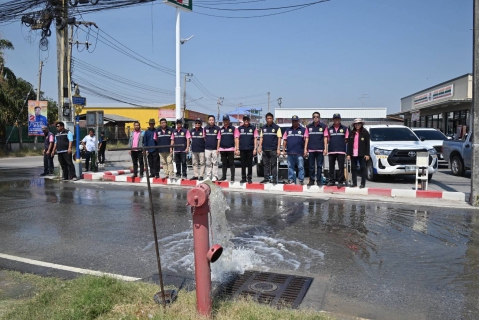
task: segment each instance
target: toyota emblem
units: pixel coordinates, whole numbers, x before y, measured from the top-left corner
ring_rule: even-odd
[[[416,157],[416,152],[412,151],[411,151],[409,153],[408,151],[408,156],[411,157]]]

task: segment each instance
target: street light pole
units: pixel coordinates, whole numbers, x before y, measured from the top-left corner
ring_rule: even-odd
[[[178,6],[176,9],[176,87],[175,96],[176,110],[176,119],[181,119],[181,69],[180,71],[181,63],[180,59],[181,55],[181,51],[180,26],[180,10]]]
[[[473,119],[472,130],[473,138],[471,174],[471,185],[470,204],[474,206],[479,206],[479,171],[477,167],[479,164],[479,95],[479,39],[478,41],[479,34],[477,31],[479,27],[479,0],[474,0],[473,17],[473,102],[472,115]]]

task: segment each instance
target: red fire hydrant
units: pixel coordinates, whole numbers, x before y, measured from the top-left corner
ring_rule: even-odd
[[[210,316],[212,307],[211,286],[211,272],[210,263],[214,262],[221,256],[223,249],[220,245],[216,244],[210,248],[209,237],[209,221],[208,214],[210,210],[209,205],[209,197],[211,190],[207,184],[202,183],[188,192],[187,197],[187,203],[192,207],[193,219],[193,231],[194,245],[195,267],[196,293],[197,301],[197,310],[201,315]]]

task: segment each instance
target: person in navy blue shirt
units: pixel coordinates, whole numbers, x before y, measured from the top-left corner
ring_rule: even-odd
[[[338,173],[337,178],[338,184],[338,188],[340,188],[344,185],[345,179],[344,172],[346,153],[346,148],[347,140],[349,136],[349,128],[341,124],[341,117],[339,113],[333,114],[333,125],[329,129],[328,153],[329,167],[330,181],[328,182],[328,186],[334,186],[336,180],[335,173],[335,169],[336,161],[338,164]]]
[[[320,121],[320,112],[315,112],[312,114],[313,118],[313,122],[307,126],[309,134],[309,139],[308,143],[310,178],[308,186],[314,185],[316,180],[318,186],[322,186],[322,171],[324,156],[327,155],[328,141],[328,133],[329,133],[327,125]],[[316,168],[316,174],[314,173]]]
[[[148,164],[150,169],[150,178],[154,177],[159,179],[158,164],[159,160],[158,149],[154,148],[150,149],[146,149],[147,156],[148,160]],[[143,138],[143,147],[157,146],[157,132],[155,128],[155,121],[153,118],[148,121],[149,127],[144,133]]]
[[[215,125],[215,115],[208,115],[208,125],[205,129],[205,148],[206,170],[206,179],[212,179],[212,181],[218,180],[218,146],[217,148],[218,140],[218,134],[220,130],[219,126]]]
[[[283,153],[286,149],[288,164],[288,184],[296,184],[296,176],[295,167],[298,166],[298,176],[300,185],[304,185],[304,158],[307,154],[308,146],[309,133],[307,129],[299,125],[299,117],[295,115],[292,118],[292,126],[285,130],[283,137]]]
[[[174,177],[173,162],[173,148],[169,147],[159,148],[159,156],[163,170],[165,175],[164,179],[172,178]],[[167,122],[165,118],[161,118],[160,121],[160,126],[157,131],[158,137],[158,145],[160,146],[171,145],[171,140],[173,132],[173,129],[167,126]],[[159,173],[159,167],[158,170]]]

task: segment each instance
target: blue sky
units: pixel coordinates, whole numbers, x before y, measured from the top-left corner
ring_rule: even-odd
[[[389,113],[399,112],[400,98],[472,71],[472,0],[332,0],[305,9],[277,16],[255,19],[228,19],[214,18],[194,13],[182,13],[182,38],[196,36],[182,47],[182,71],[191,73],[209,92],[226,98],[224,111],[229,111],[240,103],[253,107],[267,109],[267,92],[271,92],[271,109],[277,107],[276,98],[282,97],[282,107],[313,108],[345,108],[365,106],[387,108]],[[157,4],[100,12],[82,16],[87,21],[95,21],[103,31],[145,57],[171,69],[175,69],[175,9],[159,2]],[[130,80],[167,90],[175,90],[175,78],[129,58],[98,42],[93,53],[73,51],[73,57]],[[15,51],[7,52],[7,65],[18,75],[36,86],[39,59],[38,40],[30,42],[25,39],[30,31],[19,22],[0,27],[0,34],[14,43]],[[46,59],[42,81],[42,91],[52,98],[57,99],[56,56],[55,37],[51,36],[49,54],[41,53],[41,57]],[[216,113],[216,100],[204,94],[192,83],[187,83],[188,100],[204,97],[188,105],[189,108],[208,113]],[[154,100],[159,104],[174,103],[174,95],[163,95]],[[89,103],[115,103],[85,94]],[[140,96],[143,92],[116,87],[119,92]],[[275,0],[278,6],[298,3],[295,1]],[[85,41],[85,33],[80,32],[78,40]],[[358,99],[366,93],[370,98]]]

